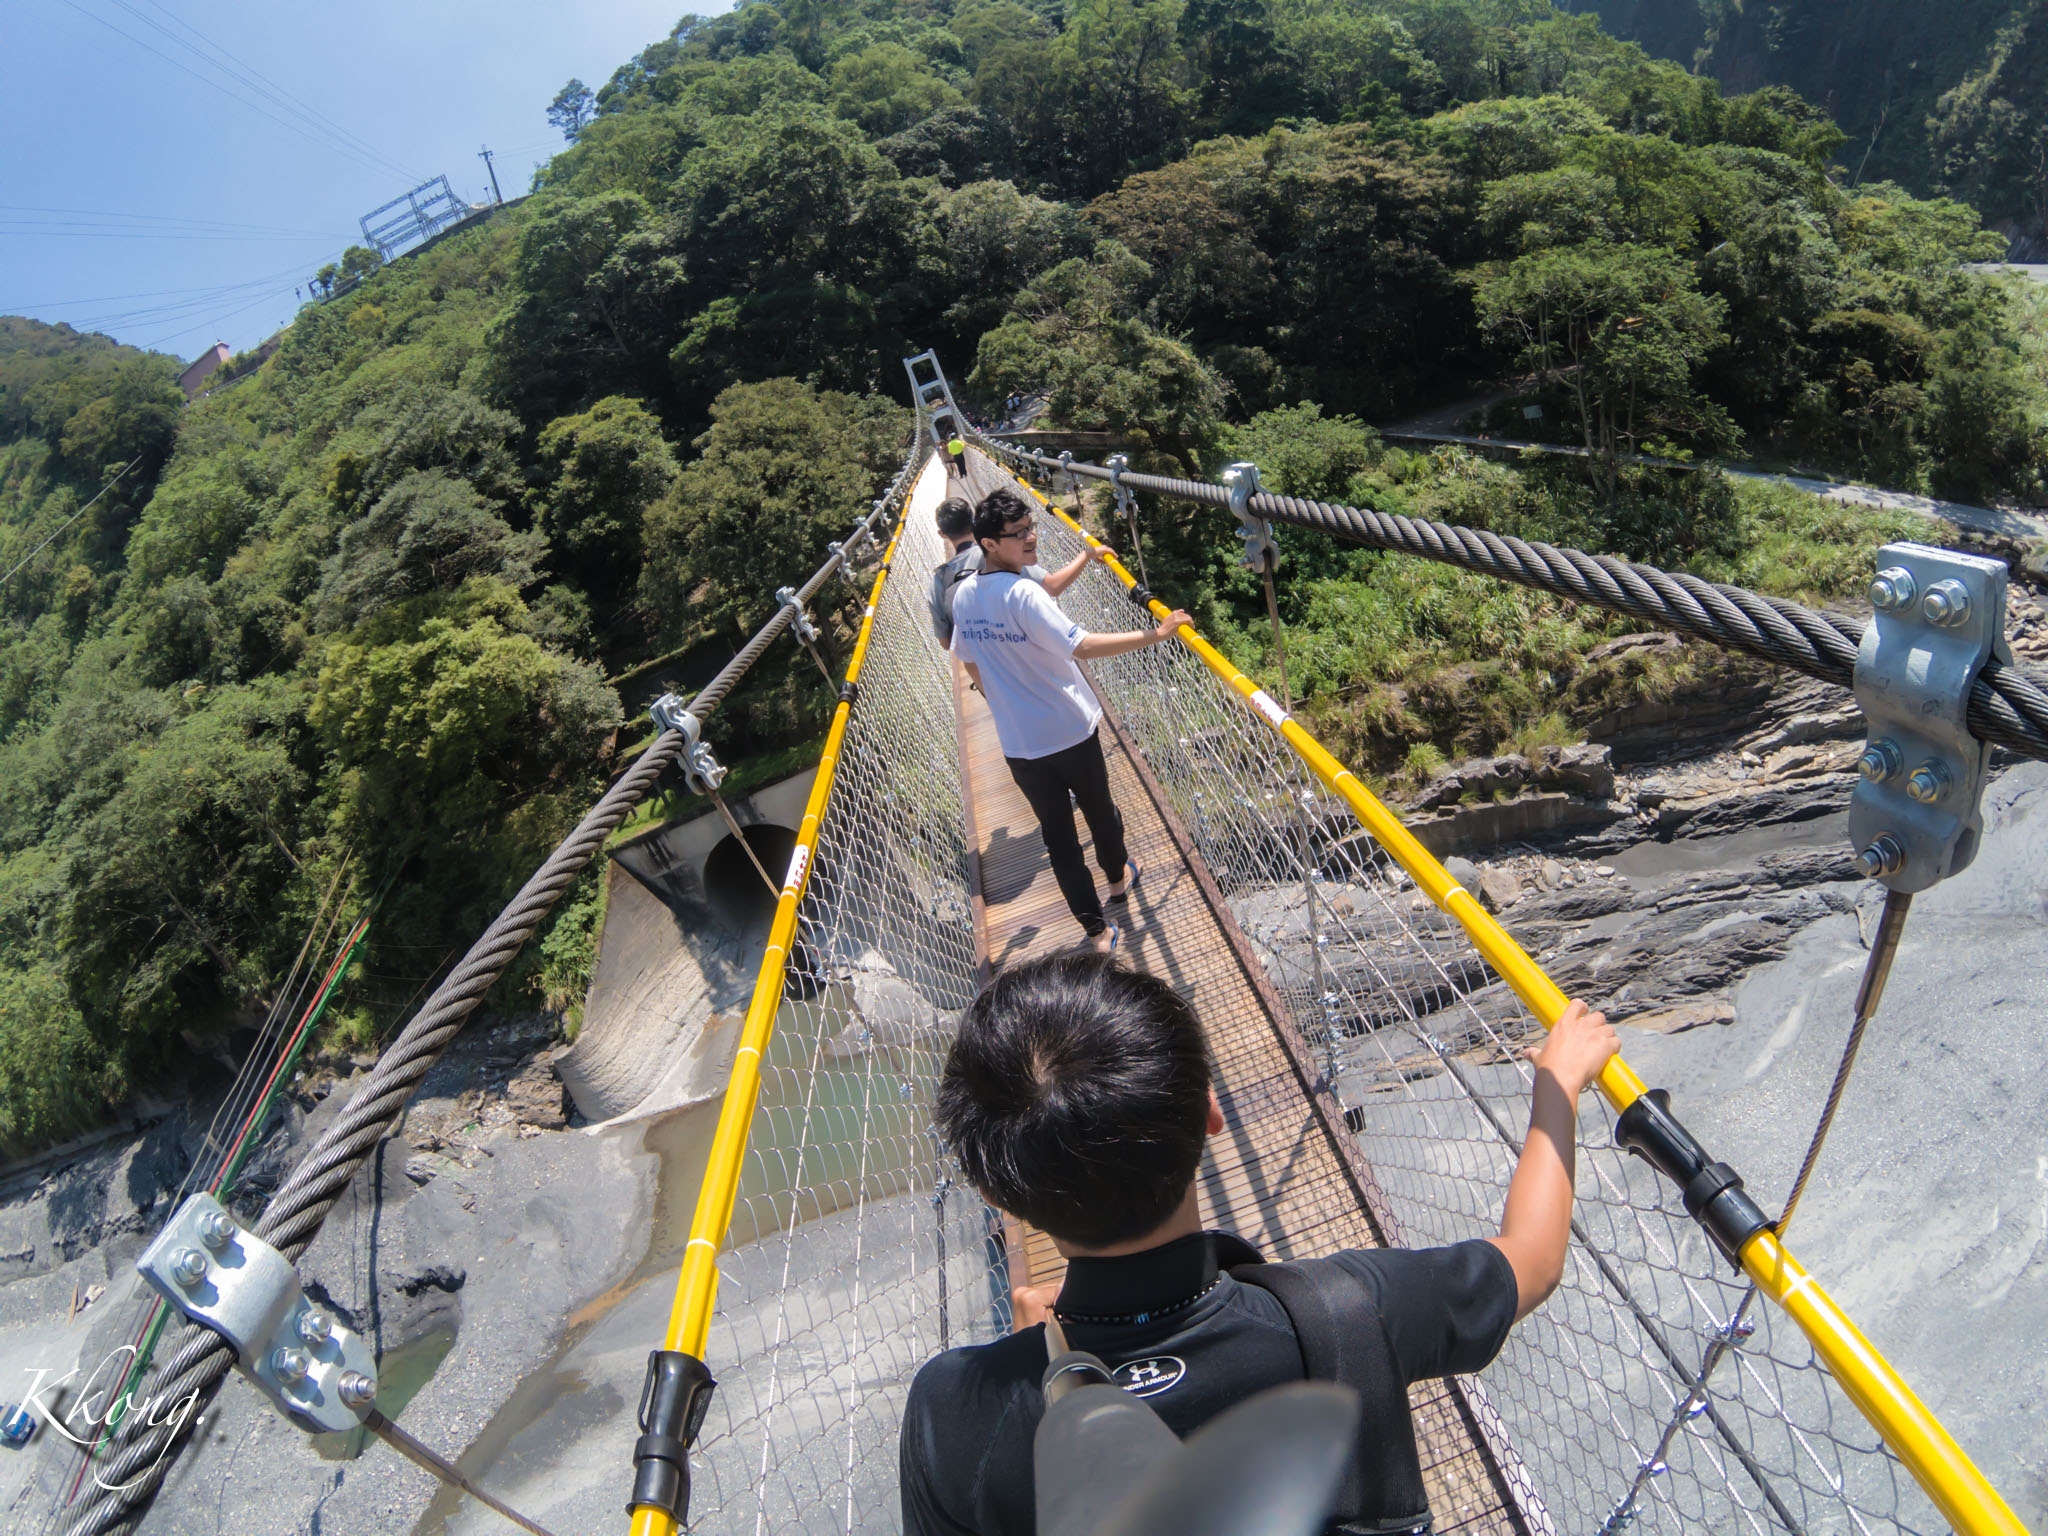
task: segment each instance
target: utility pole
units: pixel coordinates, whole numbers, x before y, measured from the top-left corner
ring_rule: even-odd
[[[486,146],[480,149],[479,157],[485,161],[490,174],[490,178],[496,203],[502,207],[504,201],[497,181],[493,159],[493,152]]]

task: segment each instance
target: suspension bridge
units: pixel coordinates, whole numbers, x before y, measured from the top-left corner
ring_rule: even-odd
[[[929,633],[924,579],[942,557],[931,515],[948,486],[932,437],[961,418],[930,354],[909,363],[920,423],[909,463],[873,510],[710,688],[656,708],[663,730],[400,1035],[355,1100],[281,1188],[252,1234],[294,1259],[430,1064],[585,863],[671,763],[714,793],[720,776],[703,724],[737,679],[837,576],[863,570],[861,622],[747,1009],[662,1337],[654,1338],[638,1430],[618,1444],[619,1496],[631,1485],[633,1533],[897,1530],[895,1435],[910,1377],[934,1352],[1008,1331],[1011,1287],[1058,1279],[1058,1252],[962,1185],[930,1123],[952,1022],[993,970],[1074,942],[1029,809],[1007,775],[986,709]],[[1558,1018],[1566,999],[1509,935],[1290,711],[1187,628],[1177,642],[1095,663],[1111,776],[1143,878],[1132,895],[1125,953],[1188,995],[1210,1034],[1225,1122],[1197,1175],[1204,1220],[1287,1260],[1364,1246],[1444,1244],[1494,1232],[1528,1112],[1530,1077],[1521,1049]],[[1437,1532],[2020,1532],[2021,1522],[1922,1401],[1791,1253],[1787,1211],[1771,1224],[1618,1057],[1599,1083],[1622,1128],[1589,1107],[1581,1114],[1577,1213],[1563,1285],[1480,1375],[1421,1384],[1412,1399]],[[1236,512],[1254,548],[1261,518],[1301,522],[1594,601],[1849,683],[1860,637],[1833,618],[1609,559],[1258,493],[1254,476],[1215,486],[1057,460],[977,439],[966,468],[974,493],[1017,484],[1040,500],[1043,557],[1061,562],[1098,545],[1073,514],[1026,478],[1094,476],[1125,500],[1137,490],[1212,502]],[[2048,694],[1992,651],[1957,687],[1954,712],[1982,739],[2048,758]],[[175,1430],[135,1421],[119,1433],[77,1536],[134,1526],[179,1445]],[[1116,632],[1168,611],[1121,562],[1095,561],[1061,601],[1084,629]],[[235,1359],[219,1330],[188,1321],[152,1389],[212,1391]]]

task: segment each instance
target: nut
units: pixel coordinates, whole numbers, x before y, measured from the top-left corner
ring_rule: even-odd
[[[225,1211],[215,1209],[204,1212],[199,1218],[197,1224],[200,1237],[207,1247],[217,1250],[223,1249],[237,1234],[240,1228]]]
[[[1971,604],[1968,591],[1960,581],[1948,579],[1937,583],[1929,590],[1922,602],[1922,611],[1928,622],[1940,627],[1950,627],[1963,623],[1969,616]]]
[[[371,1376],[359,1371],[347,1371],[342,1374],[337,1384],[338,1395],[343,1405],[356,1410],[366,1409],[374,1404],[377,1383]]]
[[[181,1284],[189,1288],[195,1287],[205,1280],[209,1270],[208,1259],[197,1249],[186,1248],[173,1255],[169,1268],[174,1278]]]
[[[1869,598],[1874,608],[1886,611],[1910,606],[1917,594],[1917,587],[1911,572],[1902,567],[1890,567],[1879,572],[1869,588]]]
[[[271,1358],[272,1372],[283,1382],[294,1383],[304,1379],[312,1367],[312,1360],[304,1349],[287,1346],[275,1350]]]
[[[1905,867],[1905,855],[1903,847],[1891,833],[1884,833],[1858,854],[1857,865],[1867,879],[1896,874]]]
[[[1882,783],[1896,776],[1903,767],[1902,755],[1896,744],[1888,739],[1880,739],[1871,742],[1862,755],[1858,765],[1863,778],[1872,783]]]
[[[1930,759],[1915,770],[1907,782],[1906,789],[1910,797],[1923,804],[1935,804],[1946,794],[1952,782],[1948,767],[1940,759]]]
[[[323,1312],[316,1308],[308,1308],[299,1315],[296,1328],[299,1337],[307,1345],[316,1348],[326,1343],[332,1335],[333,1321]]]

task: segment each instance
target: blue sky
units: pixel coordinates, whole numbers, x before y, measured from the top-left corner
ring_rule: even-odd
[[[618,64],[669,31],[684,10],[724,10],[712,0],[368,0],[342,7],[267,0],[0,0],[0,95],[13,125],[0,158],[0,312],[63,322],[190,359],[219,338],[238,350],[269,336],[296,311],[293,289],[358,237],[357,219],[427,177],[445,174],[459,197],[479,202],[489,194],[480,145],[492,146],[506,197],[525,190],[533,168],[561,144],[544,110],[571,75],[598,87]]]

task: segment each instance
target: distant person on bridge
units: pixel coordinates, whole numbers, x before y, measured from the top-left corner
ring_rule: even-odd
[[[948,439],[945,446],[948,457],[949,472],[954,476],[965,481],[965,459],[966,445],[963,439],[956,430]]]
[[[948,558],[933,570],[930,610],[935,637],[942,648],[951,649],[954,627],[953,614],[958,585],[983,567],[983,554],[972,535],[974,508],[965,498],[950,497],[940,503],[935,518],[937,530],[951,552]],[[1042,566],[1032,564],[1019,573],[1041,585],[1051,597],[1058,597],[1079,577],[1091,557],[1099,558],[1113,552],[1106,548],[1081,554],[1056,572],[1047,573]]]
[[[1182,1438],[1244,1398],[1308,1374],[1359,1389],[1363,1414],[1353,1465],[1331,1531],[1426,1532],[1431,1521],[1406,1389],[1418,1381],[1482,1370],[1501,1349],[1512,1326],[1543,1303],[1562,1278],[1572,1217],[1576,1101],[1619,1046],[1604,1017],[1575,1000],[1538,1049],[1530,1122],[1497,1236],[1431,1249],[1358,1249],[1311,1261],[1268,1265],[1239,1237],[1202,1230],[1196,1176],[1205,1140],[1225,1131],[1203,1030],[1188,1003],[1163,981],[1090,954],[1042,958],[999,974],[963,1015],[938,1088],[935,1125],[985,1200],[1049,1235],[1069,1264],[1062,1285],[1015,1290],[1015,1332],[1004,1340],[946,1351],[921,1368],[908,1394],[900,1442],[900,1488],[905,1536],[1032,1536],[1035,1524],[1033,1439],[1042,1412],[1048,1314],[1062,1323],[1068,1347],[1096,1354]]]
[[[1191,620],[1178,610],[1152,629],[1105,635],[1090,634],[1068,618],[1053,599],[1085,564],[1085,557],[1038,583],[1025,575],[1036,562],[1037,538],[1033,510],[1014,492],[1004,487],[983,498],[974,515],[973,532],[983,556],[982,569],[961,582],[954,593],[952,649],[987,700],[1011,774],[1039,820],[1052,869],[1066,902],[1094,949],[1107,953],[1117,946],[1121,929],[1108,921],[1074,829],[1075,805],[1087,821],[1099,867],[1109,881],[1109,902],[1123,903],[1137,872],[1128,859],[1121,816],[1112,798],[1097,730],[1103,711],[1076,662],[1119,655],[1165,642]]]

